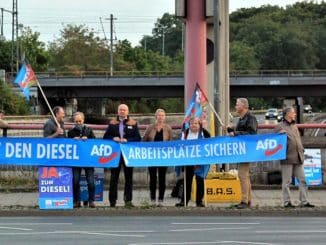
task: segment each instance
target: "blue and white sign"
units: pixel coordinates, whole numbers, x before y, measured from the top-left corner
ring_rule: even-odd
[[[117,167],[119,163],[120,153],[119,144],[113,141],[96,139],[90,139],[85,141],[66,138],[56,138],[52,139],[46,138],[0,138],[0,162],[3,164],[45,166],[65,166],[88,167],[97,167],[106,168]]]
[[[103,201],[104,181],[104,169],[102,168],[95,168],[94,174],[95,190],[95,201]],[[80,197],[81,201],[88,201],[88,187],[84,169],[82,171],[80,181]]]
[[[39,205],[40,209],[73,209],[73,198],[72,175],[72,169],[64,167],[39,167]]]
[[[163,166],[173,166],[200,165],[222,163],[233,163],[252,162],[278,160],[285,159],[286,153],[287,138],[285,134],[264,134],[260,135],[245,135],[233,137],[217,137],[194,140],[186,140],[155,142],[130,142],[126,144],[121,144],[120,147],[127,166],[132,167]]]
[[[304,154],[305,159],[304,160],[304,171],[306,179],[307,186],[317,186],[322,185],[322,178],[321,157],[321,153],[320,149],[305,149]],[[295,183],[295,185],[298,185],[298,182],[296,178]]]

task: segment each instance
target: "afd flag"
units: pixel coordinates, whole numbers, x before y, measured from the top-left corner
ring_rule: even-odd
[[[21,165],[48,166],[56,166],[60,167],[64,166],[83,167],[90,167],[113,168],[118,166],[120,157],[120,151],[119,144],[113,141],[96,139],[89,139],[85,141],[66,138],[56,138],[52,139],[46,138],[0,138],[0,164]]]
[[[220,137],[204,138],[196,140],[182,140],[174,141],[152,142],[130,142],[125,144],[121,144],[120,148],[124,158],[127,167],[168,166],[204,165],[218,163],[230,163],[259,162],[286,159],[286,154],[287,138],[286,134],[262,134],[260,135],[243,135],[235,137],[224,136]]]
[[[184,130],[185,129],[189,128],[189,121],[191,117],[196,117],[207,120],[208,114],[208,100],[206,96],[202,90],[200,88],[198,84],[196,84],[196,86],[188,105],[186,109],[185,116],[183,123]]]
[[[18,75],[17,76],[14,81],[14,83],[18,84],[25,96],[26,100],[29,100],[30,88],[32,86],[36,84],[37,84],[38,81],[34,72],[29,64],[26,64],[24,63],[19,71]]]
[[[197,117],[201,119],[202,123],[202,125],[207,123],[208,118],[209,114],[208,109],[208,100],[206,96],[197,83],[196,86],[192,96],[190,100],[185,113],[185,117],[183,123],[183,130],[185,130],[189,128],[189,121],[191,117]],[[199,176],[205,179],[210,169],[210,165],[199,165],[201,166],[196,166],[195,169],[194,173]],[[180,172],[180,169],[176,168],[176,172]]]

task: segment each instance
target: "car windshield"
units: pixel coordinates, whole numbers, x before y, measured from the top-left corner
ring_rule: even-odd
[[[269,114],[270,113],[274,113],[277,112],[277,109],[275,108],[272,108],[268,109]]]

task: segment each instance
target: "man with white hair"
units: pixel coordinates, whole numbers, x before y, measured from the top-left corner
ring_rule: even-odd
[[[235,107],[236,111],[239,115],[239,120],[235,128],[229,127],[227,129],[229,135],[232,136],[244,135],[253,134],[257,134],[258,124],[255,116],[250,113],[248,100],[245,98],[238,98],[236,102],[236,106]],[[240,181],[242,197],[241,198],[241,202],[235,208],[241,209],[250,207],[251,201],[251,184],[249,171],[250,169],[250,163],[239,163],[238,173]]]
[[[120,104],[118,107],[118,114],[116,118],[110,120],[108,127],[103,137],[105,139],[113,140],[118,143],[123,143],[135,141],[140,141],[141,139],[137,123],[136,121],[129,117],[129,107],[125,104]],[[124,195],[125,207],[133,207],[132,200],[133,176],[133,168],[126,166],[123,158],[121,155],[120,159],[119,166],[111,169],[111,175],[109,191],[109,195],[110,207],[115,207],[118,196],[118,183],[121,166],[124,170],[125,182]]]

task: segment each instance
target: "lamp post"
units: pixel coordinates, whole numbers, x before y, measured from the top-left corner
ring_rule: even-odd
[[[156,28],[158,29],[158,33],[160,28],[162,32],[162,56],[166,55],[165,54],[165,32],[167,28],[167,27],[161,24],[156,24]]]
[[[20,48],[19,46],[20,52],[19,51],[20,56],[20,62],[23,63],[25,59],[25,53],[23,49],[23,45],[22,41],[23,31],[24,26],[23,24],[20,24],[19,23],[18,28],[20,31],[20,37],[18,38],[20,45],[19,44]]]

